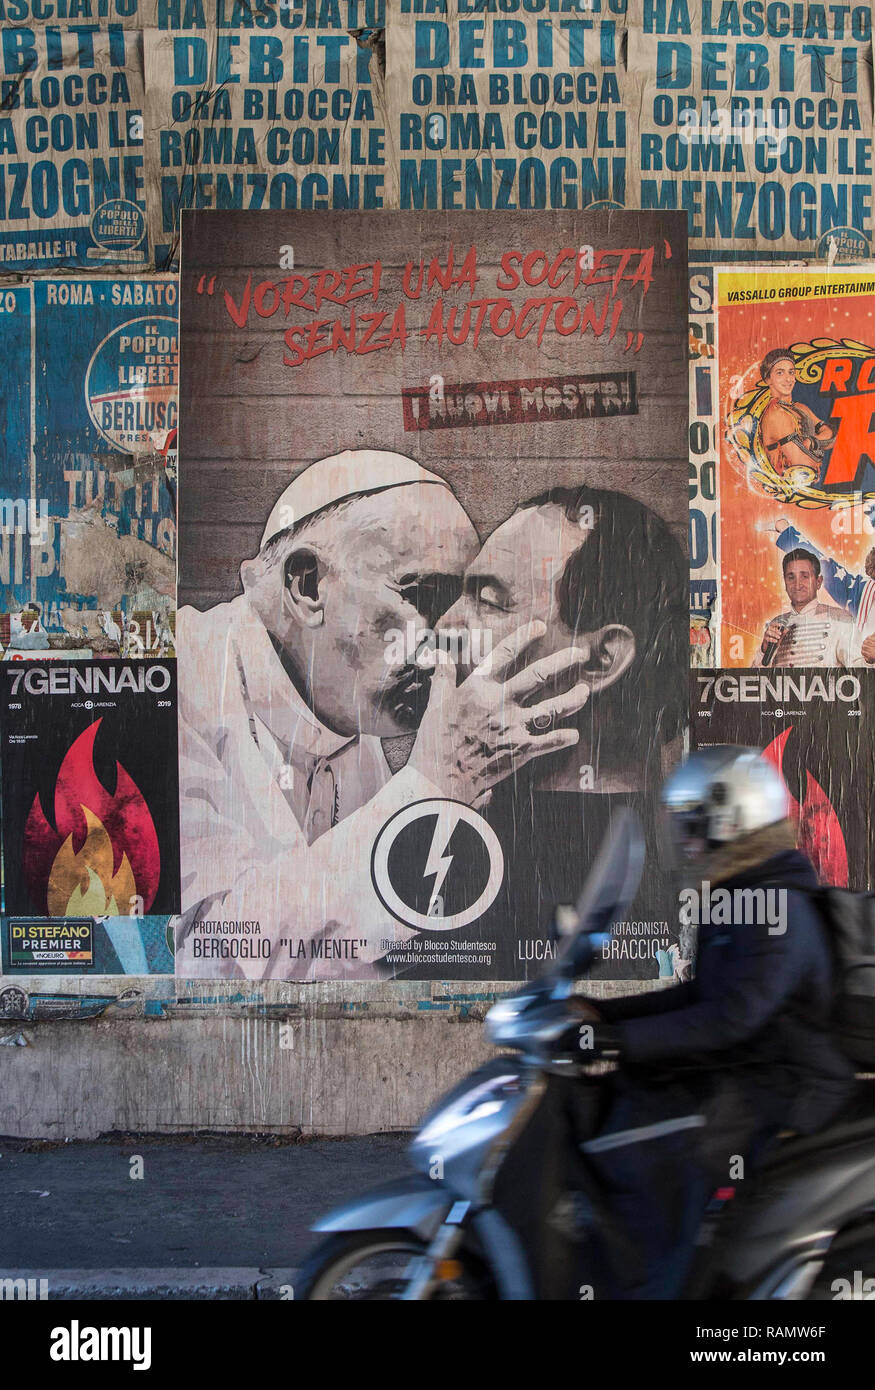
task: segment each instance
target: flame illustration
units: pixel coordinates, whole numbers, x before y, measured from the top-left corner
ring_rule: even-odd
[[[809,856],[822,883],[839,887],[848,887],[849,875],[847,847],[838,817],[825,791],[810,772],[806,769],[806,790],[802,805],[790,793],[791,813],[799,822],[799,846]],[[791,725],[770,743],[761,755],[773,764],[783,780],[783,762],[786,743],[793,726]]]
[[[93,764],[94,743],[102,720],[98,719],[75,740],[63,759],[54,788],[54,829],[43,811],[39,796],[35,797],[24,829],[23,868],[37,907],[51,917],[125,915],[131,912],[131,897],[142,898],[142,911],[147,912],[155,898],[160,878],[160,852],[156,830],[143,795],[124,768],[116,761],[116,786],[112,794],[100,783]]]

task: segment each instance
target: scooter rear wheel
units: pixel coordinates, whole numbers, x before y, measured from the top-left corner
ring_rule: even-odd
[[[402,1299],[428,1247],[411,1234],[387,1230],[333,1236],[316,1248],[306,1261],[295,1284],[295,1298],[302,1301],[389,1301]],[[478,1300],[488,1297],[475,1273],[463,1269],[459,1278],[441,1282],[432,1300]]]

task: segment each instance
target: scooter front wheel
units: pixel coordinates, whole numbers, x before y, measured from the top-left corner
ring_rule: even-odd
[[[419,1272],[428,1247],[411,1234],[387,1230],[335,1235],[318,1246],[307,1259],[295,1284],[295,1299],[306,1301],[380,1301],[401,1300],[413,1279]],[[460,1264],[451,1278],[443,1278],[431,1296],[433,1300],[480,1300],[491,1296],[479,1270]]]

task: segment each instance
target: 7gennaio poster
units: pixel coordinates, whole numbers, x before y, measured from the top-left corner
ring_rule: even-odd
[[[690,676],[691,742],[694,749],[726,744],[756,748],[781,776],[789,796],[790,815],[797,825],[797,844],[810,858],[821,883],[863,892],[873,888],[875,868],[872,851],[871,788],[875,772],[873,730],[875,715],[875,686],[865,671],[827,670],[776,668],[695,670]]]
[[[0,662],[0,726],[3,884],[0,936],[4,972],[14,976],[65,974],[164,974],[172,972],[171,915],[179,904],[178,805],[176,766],[176,661],[36,660]]]

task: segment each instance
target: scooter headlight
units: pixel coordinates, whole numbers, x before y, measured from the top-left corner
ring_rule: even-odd
[[[495,1042],[499,1040],[499,1036],[506,1027],[515,1023],[534,997],[530,995],[511,994],[495,1002],[488,1011],[485,1022],[485,1031],[489,1040]]]
[[[519,1074],[510,1072],[493,1078],[480,1084],[440,1110],[419,1132],[416,1138],[417,1145],[432,1145],[460,1127],[480,1121],[498,1112],[506,1105],[508,1093],[519,1091],[521,1084]]]

